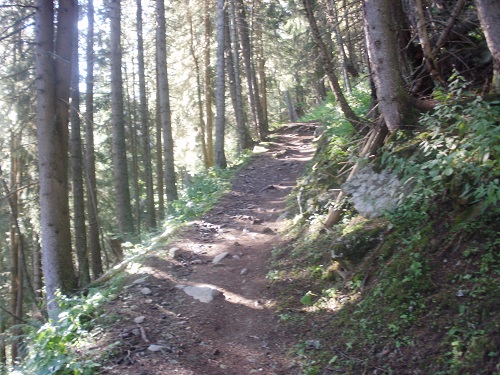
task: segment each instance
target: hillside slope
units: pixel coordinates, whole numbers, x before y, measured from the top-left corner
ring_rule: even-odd
[[[487,102],[473,95],[460,93],[446,96],[433,113],[422,118],[420,129],[401,132],[391,138],[375,157],[364,162],[371,169],[349,187],[344,183],[349,170],[357,160],[355,156],[360,141],[338,123],[327,123],[310,169],[289,201],[291,244],[277,252],[271,277],[273,289],[279,291],[280,317],[302,338],[294,353],[302,360],[304,374],[500,374],[500,219],[499,112],[498,102]],[[321,225],[340,188],[351,193],[351,199],[340,207],[343,211],[343,221],[329,229]],[[398,208],[378,206],[376,200],[384,191],[393,193]],[[364,195],[370,209],[361,215],[352,198]],[[401,189],[395,189],[380,182],[401,183]]]

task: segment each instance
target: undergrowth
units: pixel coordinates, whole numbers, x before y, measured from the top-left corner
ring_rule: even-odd
[[[290,202],[296,202],[299,213],[304,219],[313,220],[326,214],[339,191],[341,185],[344,181],[349,168],[354,162],[350,160],[358,145],[360,137],[351,124],[346,120],[337,105],[332,95],[329,95],[325,102],[303,117],[301,121],[318,121],[321,125],[322,132],[317,141],[317,151],[310,165],[309,172],[298,183],[299,187],[289,197]],[[361,81],[349,96],[349,102],[356,114],[360,116],[368,112],[371,98],[368,87]]]
[[[465,90],[461,78],[455,76],[449,91],[435,93],[438,101],[435,111],[422,116],[420,133],[399,132],[383,151],[379,165],[396,173],[412,190],[397,209],[384,215],[380,236],[372,237],[367,253],[355,254],[345,243],[360,243],[351,236],[359,230],[360,236],[374,229],[371,221],[348,216],[343,222],[327,232],[310,230],[311,219],[295,221],[297,237],[293,245],[276,252],[275,267],[270,273],[270,281],[278,286],[280,291],[280,308],[283,323],[301,327],[305,333],[295,349],[295,354],[302,365],[303,374],[339,373],[352,374],[368,373],[387,374],[494,374],[500,372],[500,232],[497,228],[500,215],[500,164],[500,101],[489,102]],[[316,187],[317,181],[306,175],[300,191],[311,191]],[[344,253],[354,254],[357,262],[345,263],[345,254],[337,258],[338,244]],[[323,148],[315,160],[328,159],[328,148]],[[345,162],[345,155],[339,153],[340,158],[330,164]]]
[[[206,171],[200,172],[193,175],[186,184],[185,188],[181,192],[178,200],[169,204],[169,215],[167,218],[167,222],[171,221],[182,222],[188,221],[200,216],[209,210],[218,202],[222,195],[230,189],[233,178],[237,170],[238,170],[250,160],[251,156],[251,152],[241,154],[229,168],[225,169],[215,168],[211,168]]]
[[[26,336],[24,340],[24,348],[25,356],[20,367],[15,369],[14,374],[36,375],[49,375],[53,374],[64,375],[89,375],[97,373],[100,366],[98,358],[88,358],[84,355],[85,347],[93,334],[100,329],[96,324],[95,319],[103,314],[102,308],[105,302],[114,295],[121,286],[123,278],[116,278],[111,285],[106,288],[88,290],[88,294],[83,294],[71,297],[58,296],[58,302],[60,313],[57,321],[46,322],[41,326],[37,323],[25,326]]]

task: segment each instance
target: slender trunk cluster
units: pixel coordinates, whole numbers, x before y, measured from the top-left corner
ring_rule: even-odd
[[[54,3],[42,0],[38,0],[36,4],[37,8],[35,30],[36,34],[37,112],[36,122],[37,126],[38,154],[40,181],[40,200],[42,236],[42,258],[48,307],[52,317],[57,318],[56,292],[69,293],[76,289],[77,283],[72,258],[67,172],[68,168],[68,134],[69,106],[73,34],[77,8],[73,0],[65,0],[59,2],[57,17],[57,30],[54,24]]]
[[[103,272],[102,258],[101,254],[102,250],[101,246],[98,213],[98,198],[97,193],[96,162],[94,142],[94,59],[94,9],[93,0],[88,0],[87,7],[87,24],[86,59],[87,66],[86,73],[85,120],[85,172],[87,191],[87,217],[89,230],[88,239],[91,261],[91,272],[94,279],[98,278]]]
[[[117,218],[120,232],[120,235],[130,236],[135,232],[131,205],[128,166],[126,151],[123,94],[122,63],[121,30],[121,0],[111,0],[110,3],[110,41],[111,83],[111,116],[112,138],[112,152],[116,209]]]
[[[167,197],[167,201],[172,202],[178,199],[178,194],[176,184],[176,180],[174,160],[174,147],[172,133],[172,127],[170,103],[170,98],[167,69],[166,33],[165,16],[165,6],[163,0],[156,1],[157,31],[156,38],[157,50],[159,105],[161,125],[163,137],[163,147],[165,174],[165,192]]]

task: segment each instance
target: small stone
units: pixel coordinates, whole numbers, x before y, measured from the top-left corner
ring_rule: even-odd
[[[247,268],[243,268],[240,272],[240,275],[244,275],[248,273],[248,269]]]
[[[149,288],[145,287],[140,290],[142,294],[147,295],[151,294],[152,292]]]
[[[321,344],[320,340],[307,340],[305,344],[308,349],[314,349],[319,350],[321,348]]]
[[[271,228],[267,227],[265,227],[262,231],[263,234],[272,234],[274,235],[275,233]]]
[[[204,303],[209,303],[213,301],[214,297],[215,297],[223,293],[213,287],[206,285],[200,285],[198,286],[176,286],[176,288],[181,289],[188,295]]]
[[[178,257],[178,251],[181,250],[177,247],[173,247],[169,249],[169,255],[170,257],[176,259],[174,258]]]
[[[147,280],[148,276],[145,276],[145,277],[137,279],[138,280],[133,281],[133,284],[141,284],[145,282]]]
[[[134,320],[134,321],[136,324],[140,324],[144,322],[145,318],[145,316],[138,316],[140,317],[136,317]]]
[[[229,255],[229,252],[224,252],[215,256],[212,261],[213,264],[219,264],[223,259]]]
[[[149,351],[156,352],[161,351],[164,347],[159,345],[153,344],[151,344],[148,348]]]
[[[146,304],[150,304],[154,301],[151,299],[146,299],[145,302]]]

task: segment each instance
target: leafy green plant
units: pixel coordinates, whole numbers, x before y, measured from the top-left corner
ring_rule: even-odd
[[[212,168],[207,171],[195,174],[186,188],[181,192],[179,200],[170,204],[169,208],[170,220],[184,221],[192,219],[201,215],[210,209],[220,198],[222,194],[230,188],[232,177],[234,174],[234,169],[228,169],[224,170],[216,168]],[[241,163],[248,159],[242,159]]]
[[[26,340],[27,352],[20,369],[15,369],[21,374],[31,375],[35,374],[40,375],[88,375],[95,374],[100,364],[92,359],[86,359],[77,353],[76,349],[84,343],[94,325],[93,321],[99,309],[113,291],[113,287],[105,291],[91,290],[88,296],[65,297],[58,295],[58,301],[61,311],[57,322],[48,322],[28,333]]]
[[[481,201],[488,205],[494,205],[500,201],[500,101],[486,101],[481,96],[465,91],[465,80],[454,74],[448,91],[439,91],[435,94],[438,101],[433,112],[422,115],[420,123],[427,130],[417,138],[416,153],[410,158],[405,157],[397,141],[383,157],[383,162],[395,172],[401,175],[404,181],[414,186],[411,200],[421,203],[445,191],[449,192],[450,196],[460,202],[475,203]]]

